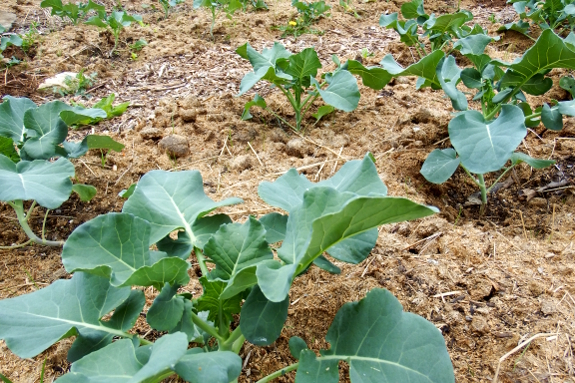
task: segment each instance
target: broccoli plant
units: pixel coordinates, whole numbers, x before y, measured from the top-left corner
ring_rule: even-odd
[[[159,0],[159,1],[161,5],[164,10],[166,20],[168,18],[170,9],[186,1],[184,0]]]
[[[5,202],[15,210],[19,223],[30,240],[25,244],[33,242],[45,245],[62,246],[63,242],[46,240],[44,235],[47,209],[41,237],[35,235],[28,223],[31,212],[37,204],[48,209],[55,209],[68,199],[73,190],[85,201],[90,200],[94,195],[96,190],[93,186],[77,184],[73,185],[70,179],[74,177],[75,172],[73,164],[67,158],[76,158],[83,155],[91,148],[102,147],[102,137],[90,134],[80,143],[66,141],[68,126],[88,120],[108,117],[103,109],[88,109],[70,106],[60,101],[54,101],[38,106],[29,99],[6,96],[0,107],[0,181],[3,186],[0,191],[0,201]],[[24,208],[25,200],[33,200],[27,214]],[[115,144],[120,145],[107,136]],[[58,157],[56,161],[49,160]],[[108,142],[108,149],[112,143]]]
[[[212,39],[214,39],[213,30],[217,19],[222,12],[225,13],[228,19],[232,19],[234,13],[239,9],[247,10],[250,5],[253,10],[267,10],[268,7],[264,0],[194,0],[193,5],[194,10],[203,7],[209,9],[212,16],[210,27],[210,35]]]
[[[279,89],[286,97],[295,112],[295,126],[269,109],[264,99],[256,94],[253,100],[247,103],[242,116],[243,120],[251,118],[250,107],[258,106],[271,112],[295,131],[300,131],[302,127],[302,121],[306,113],[317,98],[321,97],[330,108],[322,110],[322,115],[331,112],[335,108],[348,112],[355,110],[358,104],[360,96],[356,80],[351,73],[340,66],[333,72],[322,74],[321,83],[315,79],[322,66],[316,52],[313,48],[307,48],[297,54],[290,53],[283,45],[277,43],[270,49],[264,49],[260,54],[247,43],[235,50],[243,58],[249,60],[255,70],[245,75],[241,82],[239,96],[248,91],[261,80],[267,81]]]
[[[216,20],[221,13],[225,12],[227,17],[231,19],[236,10],[242,8],[242,3],[238,0],[194,0],[193,7],[195,9],[202,7],[208,8],[211,12],[212,16],[210,27],[210,35],[214,40],[213,30]]]
[[[575,52],[569,42],[556,35],[551,29],[547,29],[540,36],[535,44],[511,64],[492,59],[483,52],[485,46],[471,45],[462,45],[459,50],[474,66],[462,70],[456,64],[453,56],[445,56],[442,51],[437,51],[417,63],[403,69],[388,55],[382,61],[383,68],[393,76],[416,75],[422,80],[419,85],[442,89],[451,100],[454,109],[460,111],[448,124],[449,137],[454,149],[436,150],[431,153],[425,162],[421,172],[429,182],[444,183],[460,165],[479,187],[483,204],[487,203],[487,193],[492,187],[486,187],[484,174],[504,170],[497,179],[501,179],[512,167],[524,161],[534,168],[542,168],[555,163],[549,160],[537,160],[515,151],[527,133],[527,127],[534,127],[542,123],[548,129],[561,130],[563,126],[562,116],[575,116],[575,101],[556,102],[551,105],[545,103],[533,111],[524,94],[537,96],[545,94],[553,85],[552,79],[545,76],[554,68],[575,69]],[[470,110],[465,94],[456,87],[461,82],[470,90],[477,90],[473,100],[479,102],[482,111]],[[509,160],[512,165],[504,167]]]
[[[81,225],[68,238],[62,253],[63,265],[74,276],[27,295],[0,301],[0,336],[14,353],[24,358],[36,355],[63,338],[77,336],[67,355],[72,364],[70,372],[58,379],[57,383],[117,381],[119,375],[123,381],[154,383],[173,375],[194,383],[236,383],[242,369],[242,361],[238,355],[246,340],[257,346],[270,345],[279,337],[288,314],[290,288],[297,276],[315,264],[332,272],[340,271],[324,254],[343,262],[358,263],[368,256],[377,239],[379,225],[427,216],[438,210],[402,198],[389,197],[370,157],[361,160],[348,162],[330,179],[315,184],[292,169],[273,183],[263,182],[258,191],[263,200],[288,214],[272,213],[258,219],[251,217],[242,223],[234,223],[224,214],[208,214],[219,207],[240,203],[237,197],[215,202],[204,194],[202,176],[196,171],[178,172],[152,171],[143,176],[120,213],[107,213]],[[362,301],[345,304],[336,315],[326,337],[331,347],[317,356],[300,337],[290,339],[290,349],[297,362],[262,378],[259,382],[266,382],[295,370],[297,382],[335,382],[339,380],[338,363],[348,362],[351,382],[374,381],[454,383],[453,370],[443,337],[433,324],[416,315],[403,312],[400,303],[385,289],[373,289]],[[146,302],[143,290],[134,286],[150,286],[160,292],[144,315],[150,327],[165,334],[154,342],[130,331],[143,309]],[[194,253],[201,270],[202,295],[198,297],[179,289],[189,283],[190,253]],[[276,256],[270,243],[279,243]]]
[[[464,24],[474,19],[470,11],[460,10],[454,13],[442,15],[437,17],[433,14],[427,15],[423,6],[423,0],[413,0],[401,5],[401,14],[407,21],[398,21],[398,13],[386,14],[382,15],[379,22],[380,26],[393,29],[400,35],[400,40],[408,46],[414,46],[421,59],[433,52],[446,48],[453,49],[456,41],[463,40],[473,44],[486,44],[494,38],[488,36],[485,30],[477,24],[471,27]],[[420,27],[423,33],[419,33]]]
[[[56,15],[63,19],[67,18],[75,25],[82,21],[91,10],[98,12],[105,12],[105,7],[90,0],[86,4],[82,3],[76,3],[70,2],[64,5],[61,0],[43,0],[40,5],[43,8],[51,8],[51,14],[52,16]]]
[[[568,30],[572,32],[575,26],[575,0],[531,0],[527,1],[523,0],[510,0],[507,2],[513,4],[514,9],[521,19],[517,22],[504,24],[499,30],[513,30],[524,34],[533,39],[528,35],[531,25],[536,25],[542,30],[550,29],[555,31],[559,35]]]
[[[120,33],[124,28],[130,26],[134,22],[142,23],[142,17],[138,15],[131,15],[124,11],[114,11],[108,16],[105,11],[99,10],[97,15],[90,17],[85,23],[89,25],[93,25],[110,31],[114,37],[114,45],[110,53],[110,57],[114,53],[118,45]]]

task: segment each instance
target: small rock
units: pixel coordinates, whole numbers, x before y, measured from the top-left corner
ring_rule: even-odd
[[[411,233],[411,231],[410,224],[405,222],[395,226],[392,230],[392,232],[395,232],[405,237],[408,237]]]
[[[544,288],[543,284],[537,283],[538,282],[532,280],[529,284],[528,288],[532,295],[532,296],[536,297],[544,293]]]
[[[82,31],[76,31],[76,36],[75,34],[74,41],[75,41],[79,43],[83,43],[85,40],[84,32]]]
[[[198,113],[196,109],[184,109],[186,110],[181,110],[180,109],[179,114],[184,122],[195,122],[197,117]]]
[[[296,157],[303,158],[308,152],[309,148],[305,141],[300,138],[296,138],[291,140],[286,144],[286,153],[289,155]]]
[[[410,80],[406,77],[399,77],[394,79],[396,83],[401,84],[409,84]]]
[[[426,108],[420,108],[415,114],[413,117],[414,122],[419,123],[425,123],[429,122],[432,117],[432,114],[430,110]]]
[[[143,129],[140,132],[141,137],[145,139],[156,139],[160,138],[164,135],[163,134],[161,130],[153,127],[147,127]]]
[[[160,148],[166,152],[170,157],[181,157],[186,156],[189,152],[189,147],[187,138],[182,136],[176,135],[171,135],[162,139],[159,143]]]
[[[240,172],[253,166],[253,164],[251,156],[247,155],[242,155],[237,157],[232,161],[231,168]]]
[[[524,189],[520,191],[519,191],[518,195],[520,200],[527,202],[531,201],[533,198],[537,196],[537,192],[535,190],[529,189]]]
[[[472,300],[479,301],[483,300],[490,295],[493,287],[489,280],[481,278],[476,278],[470,282],[471,285],[469,289],[469,294]]]
[[[556,306],[554,302],[550,300],[543,300],[541,304],[541,311],[544,315],[548,315],[556,312]]]
[[[488,324],[486,320],[479,316],[474,316],[471,325],[473,331],[480,334],[485,334],[489,332],[489,328]]]
[[[532,198],[529,202],[529,205],[538,207],[542,208],[546,208],[547,206],[547,201],[545,198],[539,197],[534,197],[536,198]]]
[[[278,128],[277,128],[273,130],[268,134],[269,139],[273,142],[277,142],[286,143],[288,142],[288,139],[286,133],[282,130]]]
[[[0,25],[5,28],[6,32],[10,30],[17,17],[14,13],[4,12],[0,11]]]

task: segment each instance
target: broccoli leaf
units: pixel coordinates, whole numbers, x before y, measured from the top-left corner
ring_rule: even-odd
[[[376,382],[444,383],[455,382],[451,361],[441,334],[432,323],[415,314],[403,312],[401,304],[388,290],[374,289],[369,292],[360,302],[347,303],[339,310],[326,335],[326,341],[331,345],[330,349],[321,351],[321,356],[317,357],[313,351],[304,349],[300,351],[300,363],[296,377],[297,383],[314,383],[319,381],[327,383],[335,383],[340,380],[337,372],[339,360],[346,361],[349,365],[350,380],[354,383],[369,381]]]

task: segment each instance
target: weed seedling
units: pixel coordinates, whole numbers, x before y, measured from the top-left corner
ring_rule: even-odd
[[[356,19],[360,19],[361,18],[360,16],[352,5],[353,0],[339,0],[339,4],[344,10],[344,12],[353,14],[356,18]]]
[[[24,53],[28,54],[29,53],[31,48],[38,42],[40,35],[37,28],[38,24],[37,22],[32,22],[29,27],[29,31],[22,36],[22,42],[21,47],[24,52]]]
[[[374,57],[374,53],[371,52],[367,49],[369,48],[362,48],[362,50],[360,52],[362,58],[365,59],[366,59],[370,57]]]
[[[322,0],[314,2],[302,2],[295,0],[291,2],[299,14],[299,16],[294,20],[289,21],[287,26],[278,26],[273,28],[283,32],[282,38],[289,35],[293,35],[296,38],[306,33],[323,35],[323,31],[312,29],[311,25],[317,22],[321,18],[330,16],[329,11],[332,7],[328,5]]]

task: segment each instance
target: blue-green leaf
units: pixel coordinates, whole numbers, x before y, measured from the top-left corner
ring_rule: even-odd
[[[50,162],[41,160],[29,161],[21,161],[16,164],[9,158],[0,154],[0,184],[3,185],[0,189],[0,201],[27,200],[36,200],[40,205],[50,209],[55,209],[68,199],[72,190],[72,184],[70,177],[74,177],[75,171],[74,166],[68,160],[61,158],[54,162]]]
[[[23,142],[25,130],[24,123],[24,116],[27,110],[36,108],[38,106],[33,102],[26,98],[15,98],[10,96],[6,96],[2,99],[5,100],[0,105],[0,136],[11,138],[16,143]]]
[[[45,350],[60,339],[76,335],[78,331],[89,330],[96,330],[117,335],[124,333],[112,328],[101,322],[101,318],[122,304],[130,295],[130,288],[118,288],[111,286],[108,279],[83,273],[77,273],[69,280],[59,280],[47,287],[25,295],[0,301],[0,339],[4,339],[9,348],[16,354],[23,358],[32,357]]]
[[[450,148],[448,149],[436,149],[429,154],[422,167],[420,172],[428,181],[436,184],[440,184],[448,180],[457,169],[460,163],[460,159],[456,157],[456,151]]]
[[[202,177],[198,171],[189,171],[173,173],[161,171],[152,171],[144,175],[137,185],[134,193],[124,205],[123,212],[131,213],[148,221],[151,225],[150,243],[154,243],[165,237],[171,232],[178,229],[183,229],[187,234],[192,245],[198,246],[198,239],[193,227],[196,221],[217,208],[223,206],[241,203],[242,199],[234,198],[229,198],[220,202],[214,202],[204,193]]]
[[[92,353],[72,364],[70,372],[57,380],[58,383],[147,383],[156,382],[170,372],[172,367],[182,359],[186,352],[188,342],[185,334],[180,332],[163,336],[150,346],[146,346],[135,349],[132,340],[119,340],[104,348]]]
[[[467,111],[460,114],[450,121],[448,128],[451,142],[460,157],[461,164],[472,173],[481,174],[501,169],[509,159],[527,132],[524,122],[524,116],[521,108],[511,105],[503,105],[499,117],[492,121],[485,121],[482,114],[476,111]]]
[[[403,312],[400,302],[387,290],[375,289],[368,293],[366,297],[359,302],[347,303],[339,310],[326,336],[326,340],[331,346],[330,350],[321,350],[321,356],[317,357],[313,351],[303,350],[296,378],[297,383],[313,383],[317,382],[334,383],[338,381],[337,365],[339,360],[349,363],[349,377],[352,382],[401,382],[424,383],[454,383],[455,379],[451,362],[443,337],[433,324],[415,314]]]
[[[240,326],[243,334],[249,342],[258,345],[268,345],[274,342],[279,336],[286,319],[289,305],[289,297],[286,296],[281,302],[270,302],[256,284],[252,290],[241,309]]]

